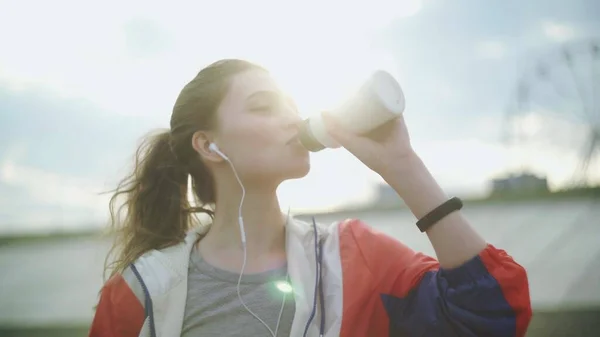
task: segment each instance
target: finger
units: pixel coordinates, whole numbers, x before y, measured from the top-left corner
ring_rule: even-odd
[[[344,146],[352,139],[354,135],[353,135],[342,127],[336,117],[333,116],[327,112],[322,112],[322,118],[325,126],[329,135],[335,140]]]

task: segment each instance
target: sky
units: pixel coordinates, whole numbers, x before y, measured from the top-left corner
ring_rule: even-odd
[[[340,103],[375,69],[390,71],[401,84],[407,101],[405,116],[415,148],[447,193],[463,196],[480,196],[488,193],[490,179],[522,168],[547,177],[552,188],[563,187],[578,161],[586,129],[569,119],[576,113],[561,111],[565,108],[577,110],[581,100],[572,95],[577,87],[564,72],[551,81],[569,93],[560,99],[531,74],[541,59],[557,73],[566,69],[559,52],[564,43],[578,50],[575,64],[585,69],[578,77],[589,83],[600,77],[599,65],[594,65],[582,45],[600,36],[600,2],[593,0],[478,1],[474,0],[336,1],[316,0],[194,1],[150,1],[0,0],[0,233],[80,228],[105,224],[108,195],[99,192],[110,190],[127,170],[139,138],[152,129],[168,127],[172,106],[180,90],[203,66],[222,58],[243,58],[265,65],[297,102],[304,118]],[[381,179],[344,150],[326,150],[312,155],[312,170],[306,178],[284,183],[279,192],[282,206],[294,210],[314,210],[367,202],[375,197]],[[520,80],[531,88],[527,107],[514,108]],[[506,136],[506,125],[515,125],[526,131],[524,137]],[[590,90],[583,99],[599,112]],[[600,182],[600,168],[591,179]],[[515,112],[507,124],[507,112]]]

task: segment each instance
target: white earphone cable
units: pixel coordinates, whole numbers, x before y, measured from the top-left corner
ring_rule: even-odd
[[[243,274],[246,266],[247,258],[247,251],[245,230],[243,221],[242,210],[246,192],[243,184],[233,164],[228,157],[221,153],[217,149],[217,153],[221,155],[229,164],[242,190],[242,194],[240,204],[238,211],[238,221],[239,225],[243,251],[243,262],[236,288],[238,297],[241,303],[246,310],[266,327],[270,333],[272,337],[277,337],[277,334],[286,300],[286,294],[284,291],[283,296],[282,303],[276,326],[275,331],[270,328],[266,322],[265,322],[253,312],[250,309],[245,303],[241,295],[240,286]],[[286,273],[286,282],[290,274]]]

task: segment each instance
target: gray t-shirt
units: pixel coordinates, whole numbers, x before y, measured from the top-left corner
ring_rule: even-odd
[[[190,255],[190,266],[188,272],[188,291],[181,337],[187,337],[272,336],[265,326],[245,309],[240,302],[237,293],[237,285],[239,274],[216,268],[202,259],[196,248]],[[289,336],[295,309],[293,293],[284,293],[278,283],[286,280],[287,267],[256,274],[245,274],[240,285],[240,292],[245,303],[251,311],[267,324],[271,330],[275,331],[285,294],[285,303],[279,324],[278,337]]]

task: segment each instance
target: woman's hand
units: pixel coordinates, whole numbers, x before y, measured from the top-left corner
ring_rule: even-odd
[[[408,130],[403,115],[385,124],[366,135],[356,135],[344,129],[333,116],[323,112],[323,119],[329,135],[360,160],[368,167],[385,178],[389,173],[397,171],[398,167],[413,160],[416,156],[411,145]]]

